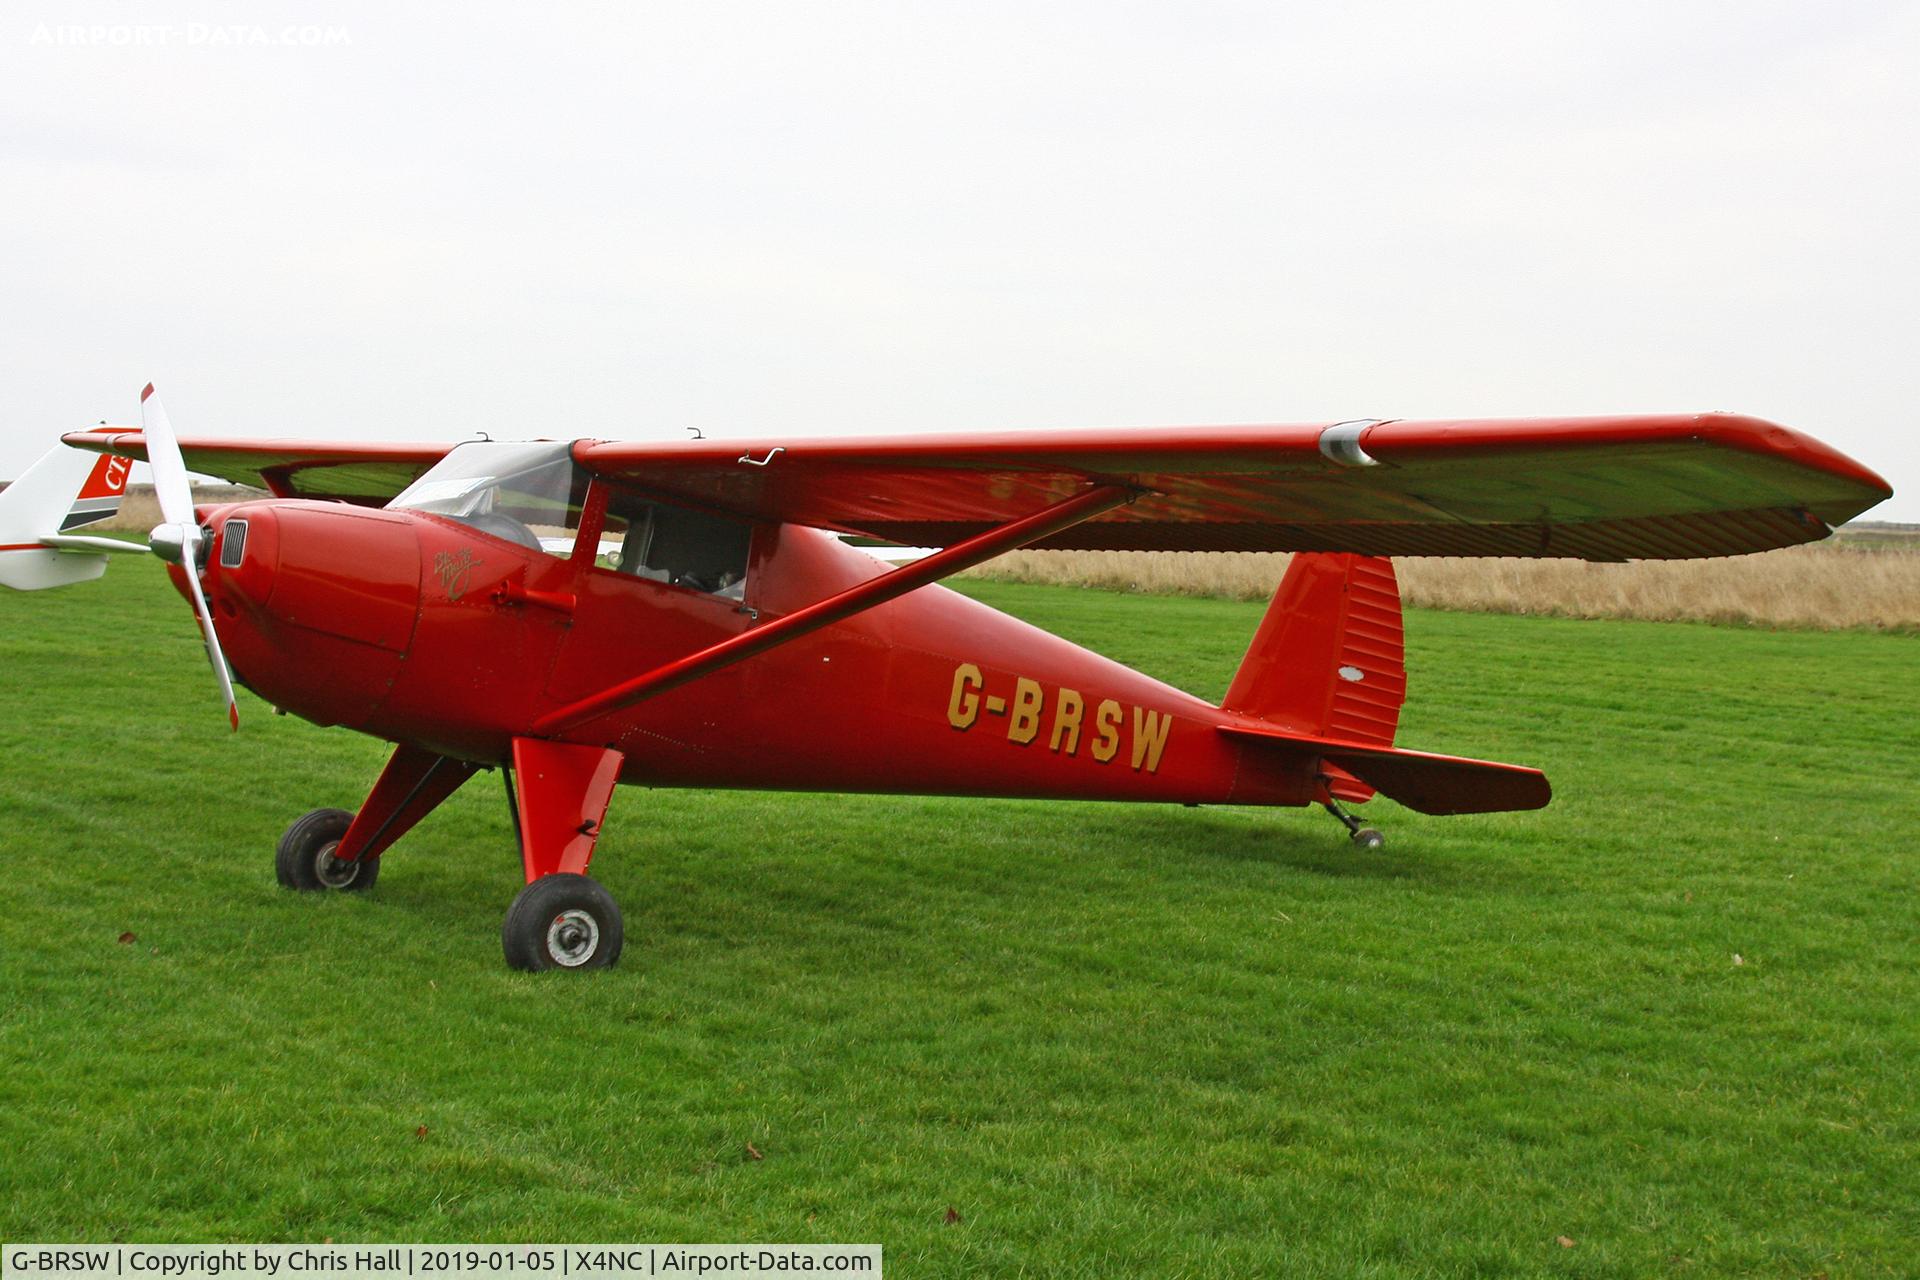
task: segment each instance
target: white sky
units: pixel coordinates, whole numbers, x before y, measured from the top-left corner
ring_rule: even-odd
[[[1902,492],[1871,516],[1920,522],[1920,323],[1920,6],[1913,3],[1127,3],[645,3],[592,5],[86,4],[15,0],[0,22],[0,476],[16,475],[64,429],[136,419],[139,386],[156,380],[183,434],[409,439],[497,435],[755,434],[1715,409],[1753,413],[1812,433],[1876,468]]]

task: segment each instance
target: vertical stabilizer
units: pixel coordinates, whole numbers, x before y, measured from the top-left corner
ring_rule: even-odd
[[[1328,553],[1296,553],[1222,702],[1223,709],[1264,720],[1293,733],[1369,745],[1392,746],[1406,692],[1402,622],[1397,580],[1390,559]],[[1372,790],[1342,774],[1332,792],[1343,799],[1364,800]]]

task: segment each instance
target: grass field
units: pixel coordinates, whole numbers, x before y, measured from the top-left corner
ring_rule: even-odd
[[[1363,856],[1321,813],[623,790],[594,868],[626,908],[627,955],[605,975],[519,975],[504,969],[496,932],[519,875],[498,786],[484,776],[398,846],[369,898],[294,896],[275,887],[270,850],[285,822],[313,805],[357,803],[382,760],[382,744],[276,717],[247,697],[241,735],[227,734],[189,616],[151,565],[128,564],[88,588],[0,598],[0,742],[0,1239],[881,1241],[892,1276],[1913,1276],[1920,1266],[1920,703],[1916,638],[1411,612],[1405,745],[1537,763],[1557,781],[1557,801],[1539,814],[1428,820],[1377,800],[1388,849]],[[1209,697],[1220,694],[1259,616],[1259,604],[969,582],[966,591]]]

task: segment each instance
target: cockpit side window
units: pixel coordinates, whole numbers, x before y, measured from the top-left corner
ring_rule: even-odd
[[[753,525],[733,518],[616,493],[609,502],[606,529],[602,536],[598,565],[629,575],[693,589],[730,599],[743,599]]]

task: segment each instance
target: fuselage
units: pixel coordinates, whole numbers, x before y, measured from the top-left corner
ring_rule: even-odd
[[[543,715],[889,571],[889,566],[817,529],[774,523],[752,527],[744,581],[726,595],[617,571],[586,546],[540,550],[442,515],[275,498],[203,512],[213,535],[202,576],[226,653],[243,684],[283,711],[480,764],[500,763]],[[620,782],[648,785],[1301,805],[1313,799],[1314,777],[1219,732],[1231,713],[956,593],[931,585],[595,720],[542,736],[621,751]]]

